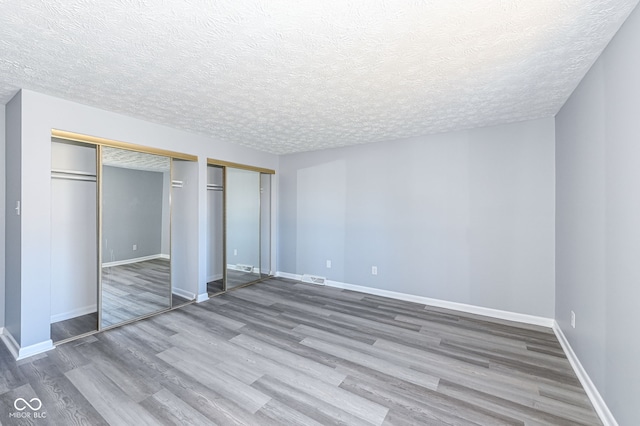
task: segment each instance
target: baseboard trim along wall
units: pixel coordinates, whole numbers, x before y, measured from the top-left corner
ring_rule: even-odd
[[[203,293],[202,293],[197,296],[196,303],[200,303],[205,301],[209,299],[209,296],[207,292]]]
[[[407,301],[464,312],[505,320],[535,325],[552,328],[554,323],[554,319],[500,310],[455,302],[454,302],[397,292],[356,285],[335,281],[325,280],[325,285],[331,287],[344,289],[401,300]],[[302,281],[302,275],[288,273],[278,271],[275,276],[279,277]]]
[[[97,311],[97,307],[96,303],[91,305],[79,308],[69,311],[53,315],[51,315],[50,322],[54,323],[62,321],[84,315],[92,313]]]
[[[16,360],[20,360],[54,349],[53,343],[50,339],[36,344],[21,348],[17,343],[13,336],[4,328],[0,337],[9,351]]]
[[[109,262],[105,262],[101,265],[104,267],[108,267],[117,266],[135,263],[151,260],[158,259],[170,259],[169,255],[163,254],[156,254],[154,255],[144,256],[142,257],[122,260],[118,261]]]
[[[192,300],[196,298],[196,294],[179,288],[174,287],[172,290],[172,293],[178,296],[185,298],[185,299]]]
[[[576,355],[563,332],[558,323],[554,319],[553,330],[565,353],[572,367],[602,422],[604,426],[619,426],[610,410]]]

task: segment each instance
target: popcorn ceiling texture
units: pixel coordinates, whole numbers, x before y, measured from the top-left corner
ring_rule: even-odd
[[[115,0],[72,0],[16,1],[0,0],[0,103],[6,103],[21,87],[269,152],[282,154],[400,138],[554,116],[636,4],[638,0],[470,0],[460,1],[324,0],[320,1],[248,0],[237,1]]]
[[[171,160],[167,157],[151,154],[104,146],[102,149],[102,164],[108,166],[156,172],[169,172],[171,169]]]

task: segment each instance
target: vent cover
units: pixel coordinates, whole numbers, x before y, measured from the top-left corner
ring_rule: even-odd
[[[301,281],[307,283],[315,284],[320,285],[325,285],[325,281],[326,279],[325,277],[315,276],[307,274],[303,274]]]
[[[237,264],[235,268],[236,270],[246,272],[253,272],[254,269],[252,265],[238,264]]]

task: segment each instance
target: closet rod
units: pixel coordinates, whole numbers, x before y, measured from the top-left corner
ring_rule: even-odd
[[[51,172],[52,174],[56,174],[75,175],[95,177],[97,177],[95,173],[80,171],[72,170],[56,169],[52,169]]]
[[[58,174],[51,173],[51,178],[53,179],[57,179],[70,180],[81,181],[96,182],[97,180],[95,176],[70,175]]]

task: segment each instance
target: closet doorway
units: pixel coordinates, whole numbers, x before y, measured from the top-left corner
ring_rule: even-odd
[[[51,338],[56,344],[163,312],[195,300],[197,292],[197,272],[188,267],[189,256],[195,255],[190,247],[197,244],[197,177],[197,157],[68,132],[53,130],[51,182],[52,198],[52,251]]]

